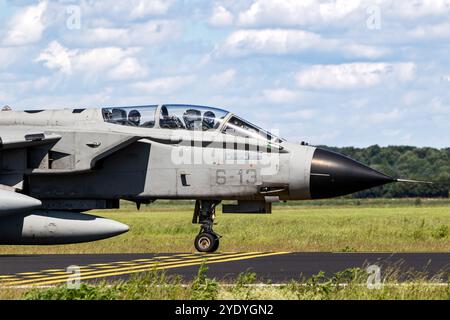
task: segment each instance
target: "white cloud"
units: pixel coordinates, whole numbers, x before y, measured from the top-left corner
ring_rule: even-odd
[[[393,16],[410,19],[416,19],[421,17],[434,16],[441,16],[446,17],[450,12],[450,0],[398,0],[394,1],[384,0],[379,1],[380,4],[386,6],[383,8],[391,10],[385,12]]]
[[[395,81],[409,81],[413,79],[415,75],[416,66],[412,63],[349,63],[351,64],[327,65],[315,65],[305,68],[297,73],[295,77],[298,86],[305,88],[312,88],[319,89],[323,88],[334,89],[350,89],[360,87],[369,87],[378,85],[388,80]]]
[[[450,105],[443,102],[441,98],[433,98],[431,102],[429,104],[429,109],[428,109],[432,114],[439,115],[446,115],[450,114]]]
[[[138,49],[133,48],[129,49],[124,49],[116,47],[108,47],[104,48],[96,48],[84,51],[78,51],[72,60],[72,64],[75,70],[80,72],[93,73],[100,74],[101,72],[111,70],[111,68],[115,68],[120,67],[121,63],[126,63],[127,59],[129,61],[130,57],[137,53]],[[134,60],[134,64],[138,63],[134,58],[130,58]]]
[[[50,77],[43,76],[45,77],[40,77],[36,79],[18,81],[14,84],[21,90],[19,91],[33,92],[37,92],[35,91],[41,92],[46,89],[53,86],[54,85],[56,81]]]
[[[345,105],[355,109],[361,109],[366,108],[369,104],[370,100],[366,97],[362,98],[351,99],[345,102]]]
[[[402,116],[402,113],[397,109],[393,109],[393,110],[385,112],[374,113],[366,115],[365,120],[366,121],[372,124],[378,124],[387,122],[391,122],[399,120]]]
[[[419,26],[410,31],[409,30],[406,34],[411,37],[415,39],[422,39],[445,38],[449,38],[450,36],[450,23],[445,22],[447,23],[442,23],[431,25],[425,25]]]
[[[195,79],[195,76],[174,76],[172,77],[166,77],[155,79],[151,81],[145,82],[139,82],[132,85],[132,88],[146,93],[159,94],[168,94],[173,92],[192,83]]]
[[[94,28],[86,30],[81,38],[83,39],[85,43],[108,43],[114,41],[123,41],[129,37],[129,29],[123,28],[115,28],[97,27],[99,28]]]
[[[292,102],[298,99],[299,95],[298,92],[282,88],[278,89],[274,89],[264,90],[263,93],[264,97],[270,102],[275,103],[287,103]]]
[[[387,129],[382,131],[382,134],[389,137],[396,137],[400,136],[403,132],[401,130],[395,129]]]
[[[11,19],[8,23],[8,29],[2,43],[7,46],[18,46],[32,44],[39,42],[45,29],[45,25],[43,17],[47,7],[47,1],[43,1],[35,5],[29,6],[22,9],[16,14]]]
[[[165,0],[130,0],[127,5],[131,9],[130,16],[133,18],[141,18],[145,17],[149,15],[158,15],[165,14],[168,10],[171,4],[171,1]]]
[[[303,109],[296,111],[292,112],[288,112],[284,114],[283,113],[283,118],[285,118],[293,120],[294,122],[300,120],[308,120],[312,119],[317,115],[317,111],[313,109]]]
[[[343,51],[346,55],[364,58],[370,58],[368,59],[378,58],[382,57],[386,55],[390,52],[389,50],[382,47],[375,47],[366,45],[354,44],[348,44],[343,47]]]
[[[337,137],[338,138],[342,136],[342,134],[341,130],[336,129],[332,130],[328,129],[323,133],[311,134],[307,134],[305,137],[306,140],[313,145],[323,144],[324,145],[336,145],[336,141],[338,141]]]
[[[212,75],[211,77],[211,81],[215,84],[221,86],[225,86],[232,82],[234,79],[236,74],[236,70],[234,69],[228,69],[223,72],[216,74]]]
[[[385,136],[389,138],[393,138],[393,140],[398,141],[397,144],[400,144],[400,140],[403,143],[410,143],[412,136],[412,134],[410,133],[406,133],[402,130],[394,129],[386,129],[381,132],[384,136]]]
[[[179,35],[181,30],[177,22],[169,20],[153,20],[145,23],[135,23],[125,27],[114,27],[102,26],[87,28],[77,33],[69,33],[65,35],[67,40],[72,43],[76,43],[86,45],[115,45],[119,43],[123,46],[127,46],[136,45],[140,46],[165,42],[175,38]]]
[[[271,25],[286,26],[301,26],[326,22],[339,21],[346,18],[360,7],[361,0],[344,0],[330,1],[304,0],[300,1],[296,0],[255,0],[247,10],[240,12],[238,21],[240,25],[249,26]]]
[[[54,42],[50,43],[46,49],[42,51],[36,60],[36,62],[42,62],[48,68],[52,70],[57,70],[65,74],[72,74],[72,62],[71,60],[76,53],[76,52],[70,50],[64,47],[57,41],[52,41]]]
[[[35,62],[42,62],[48,68],[52,70],[56,70],[64,74],[69,75],[76,73],[89,76],[104,76],[108,79],[117,80],[129,79],[143,76],[147,74],[146,69],[140,65],[134,55],[140,51],[136,48],[124,49],[116,47],[97,48],[85,50],[75,49],[71,50],[64,47],[57,41],[53,41],[47,48],[40,53]]]
[[[298,52],[317,47],[324,44],[321,36],[307,31],[286,29],[265,29],[261,30],[239,30],[229,35],[225,41],[221,49],[221,52],[228,55],[237,56],[244,56],[252,53],[271,54],[284,54]]]
[[[238,57],[254,54],[275,55],[295,54],[307,51],[330,52],[344,55],[349,57],[370,58],[368,59],[383,57],[390,51],[382,47],[376,47],[353,43],[345,39],[340,40],[323,38],[321,35],[311,32],[295,29],[242,29],[232,33],[226,38],[219,51],[222,55],[226,55]]]
[[[0,90],[0,108],[3,108],[8,100],[12,99],[12,98],[9,93]]]
[[[117,66],[112,69],[109,73],[109,77],[114,80],[132,79],[137,78],[142,78],[148,74],[147,70],[141,66],[137,59],[133,57],[129,57],[124,60]]]
[[[238,12],[238,22],[240,25],[253,27],[262,26],[311,26],[317,27],[323,24],[337,24],[342,25],[352,21],[360,21],[364,24],[368,16],[366,10],[372,6],[379,6],[382,19],[390,19],[396,23],[400,19],[415,19],[432,16],[434,17],[439,16],[445,18],[450,12],[450,0],[340,0],[254,0],[250,6],[246,9]]]
[[[137,0],[121,1],[99,0],[83,3],[84,7],[83,6],[84,11],[93,15],[110,15],[123,20],[133,20],[146,18],[150,16],[158,16],[166,14],[171,6],[173,1],[171,0]]]
[[[209,19],[209,24],[215,27],[223,27],[232,25],[234,21],[234,17],[232,13],[225,8],[225,7],[219,5],[214,7],[213,12],[210,18]]]
[[[315,5],[313,1],[308,0],[304,1],[287,0],[281,1],[260,0],[253,2],[249,9],[239,14],[239,24],[246,26],[265,25],[275,24],[288,25],[301,25],[312,21],[318,17],[316,12],[313,10],[305,10]]]
[[[17,52],[18,53],[16,48],[1,48],[0,46],[0,70],[5,69],[14,62],[17,56]]]
[[[344,19],[359,9],[363,7],[362,5],[363,1],[359,0],[334,0],[336,1],[331,1],[319,4],[319,8],[321,16],[324,21],[331,21],[340,20]],[[367,8],[365,5],[363,9]]]

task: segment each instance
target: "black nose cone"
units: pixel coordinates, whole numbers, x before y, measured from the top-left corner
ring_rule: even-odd
[[[349,194],[389,183],[396,180],[367,166],[359,162],[341,154],[326,150],[317,148],[313,157],[311,169],[310,185],[311,199],[317,199],[330,198]]]

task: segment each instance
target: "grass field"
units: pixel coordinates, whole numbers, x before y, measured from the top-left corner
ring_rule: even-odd
[[[450,252],[450,201],[446,199],[435,200],[419,199],[390,200],[384,199],[364,200],[348,199],[311,202],[294,202],[275,206],[272,215],[229,215],[218,213],[216,231],[222,235],[220,251],[304,251],[365,252]],[[190,224],[194,203],[187,201],[177,202],[161,201],[149,206],[145,206],[138,212],[135,207],[125,202],[120,210],[97,211],[92,213],[123,222],[131,227],[129,232],[116,238],[85,244],[58,246],[0,246],[0,254],[75,253],[180,252],[194,252],[193,240],[200,227]]]

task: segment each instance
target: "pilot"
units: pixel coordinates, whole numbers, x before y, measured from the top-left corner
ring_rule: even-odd
[[[215,114],[211,111],[206,111],[203,116],[203,131],[205,131],[213,129],[215,124]]]
[[[105,121],[109,122],[111,121],[113,117],[112,116],[112,112],[110,110],[106,109],[104,109],[103,113]]]
[[[174,129],[183,129],[185,128],[183,123],[182,122],[178,117],[169,115],[169,114],[168,110],[166,106],[161,107],[161,113],[160,126],[161,128]]]
[[[122,109],[118,108],[114,108],[111,112],[111,122],[114,123],[122,125],[127,125],[127,118],[126,111]]]
[[[141,113],[137,110],[133,110],[129,112],[128,119],[129,123],[135,126],[139,126],[141,121]]]
[[[188,130],[194,130],[198,129],[201,124],[201,113],[199,110],[193,109],[187,109],[183,115],[183,119],[185,123],[187,131]]]

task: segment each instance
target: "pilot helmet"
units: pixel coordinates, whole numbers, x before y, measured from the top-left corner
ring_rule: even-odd
[[[140,124],[141,118],[141,113],[137,110],[133,110],[129,112],[128,119],[131,123],[137,126]]]
[[[187,127],[185,128],[193,130],[197,122],[197,125],[201,120],[201,113],[199,110],[191,109],[187,109],[183,115],[183,119]]]
[[[215,121],[215,114],[211,111],[206,111],[204,114],[203,118],[203,122],[208,128],[212,129],[214,127]]]

